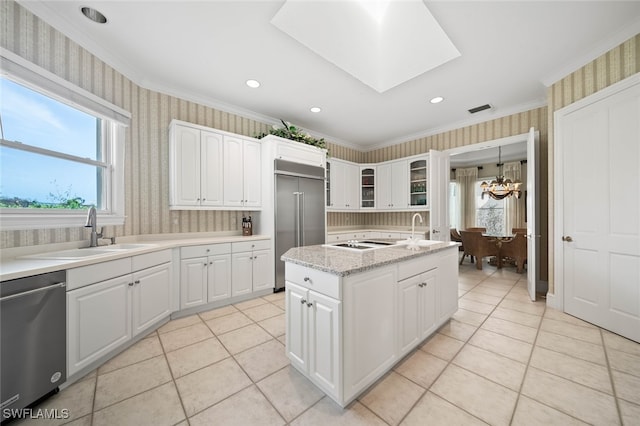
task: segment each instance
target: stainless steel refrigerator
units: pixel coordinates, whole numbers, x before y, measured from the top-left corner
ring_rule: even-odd
[[[325,168],[275,159],[275,174],[275,292],[284,289],[285,281],[285,263],[279,259],[289,248],[310,245],[325,244]]]

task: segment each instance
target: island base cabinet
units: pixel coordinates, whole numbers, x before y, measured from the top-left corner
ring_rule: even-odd
[[[435,300],[438,302],[437,309],[437,323],[441,324],[450,318],[458,309],[458,252],[454,250],[446,250],[439,259],[437,278],[437,292]]]
[[[359,394],[375,380],[383,375],[398,359],[396,349],[396,295],[397,269],[395,265],[351,276],[345,278],[343,286],[344,322],[344,400],[348,401]]]
[[[437,274],[435,269],[425,273],[414,276],[398,282],[398,352],[400,357],[405,355],[434,331],[436,324],[436,286]]]
[[[341,373],[340,364],[341,342],[341,302],[288,282],[286,288],[287,330],[286,334],[287,352],[292,365],[310,379],[336,401],[340,401],[342,393],[340,383]]]

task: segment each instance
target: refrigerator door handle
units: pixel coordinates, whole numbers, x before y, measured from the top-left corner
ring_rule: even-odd
[[[305,229],[304,218],[305,214],[304,209],[304,192],[300,192],[300,198],[299,196],[300,205],[298,213],[299,213],[299,222],[300,226],[299,230],[300,234],[300,242],[301,242],[300,246],[304,246],[305,244]]]
[[[295,203],[294,224],[295,246],[300,248],[300,236],[301,230],[300,225],[301,227],[300,220],[300,192],[292,192],[295,197]]]

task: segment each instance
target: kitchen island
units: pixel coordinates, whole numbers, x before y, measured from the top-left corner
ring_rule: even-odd
[[[292,248],[284,254],[286,287],[286,351],[292,365],[341,406],[345,407],[446,322],[457,311],[458,291],[458,243],[432,242],[426,246],[408,248],[402,245],[391,245],[365,249],[322,245]]]

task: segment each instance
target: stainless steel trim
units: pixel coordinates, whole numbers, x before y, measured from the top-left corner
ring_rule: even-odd
[[[296,196],[295,207],[294,229],[295,241],[296,247],[300,247],[300,192],[294,192],[295,198]]]
[[[293,172],[283,171],[275,171],[276,176],[277,175],[284,175],[296,177],[301,177],[319,180],[326,180],[324,179],[326,178],[313,175],[302,174]]]
[[[300,234],[300,242],[301,242],[300,246],[305,246],[305,229],[304,218],[305,214],[304,207],[304,192],[300,192],[300,197],[299,218],[299,222],[300,226],[299,230]]]
[[[4,301],[13,299],[21,297],[28,295],[45,291],[66,286],[66,282],[59,282],[61,283],[56,283],[52,285],[40,288],[35,289],[20,293],[14,294],[0,298],[0,301]]]

